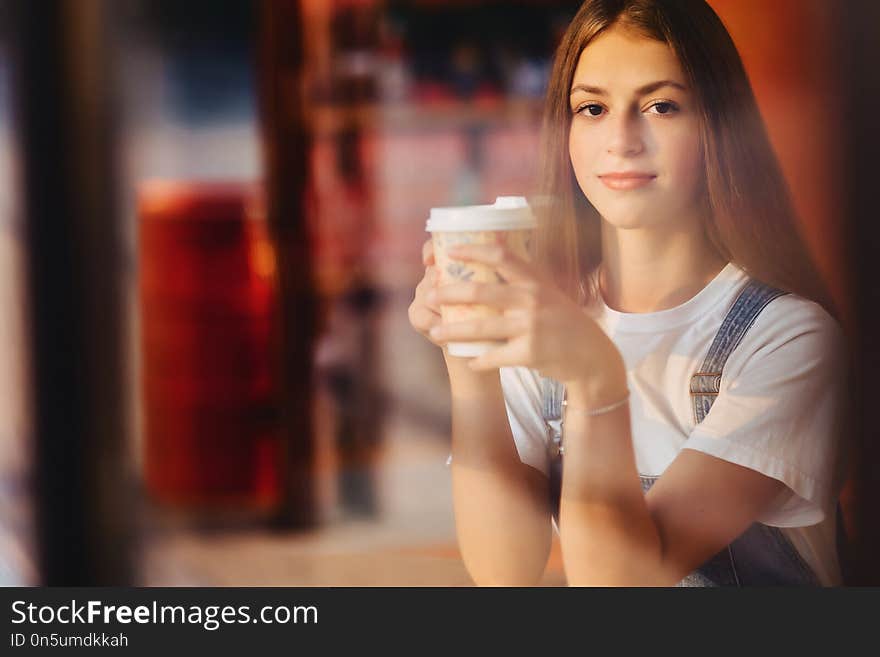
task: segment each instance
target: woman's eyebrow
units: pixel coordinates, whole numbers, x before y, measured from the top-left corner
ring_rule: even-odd
[[[684,91],[688,91],[685,86],[673,80],[661,80],[644,85],[635,90],[635,94],[639,96],[649,94],[665,86],[670,86]],[[579,90],[598,95],[607,95],[607,91],[601,88],[584,84],[577,84],[571,88],[570,96]]]

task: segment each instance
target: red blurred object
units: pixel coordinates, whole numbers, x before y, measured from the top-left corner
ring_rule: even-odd
[[[280,501],[280,441],[275,380],[271,359],[275,291],[275,267],[257,186],[244,184],[173,182],[150,182],[141,186],[138,196],[140,267],[141,338],[145,429],[145,479],[148,490],[157,501],[180,507],[271,509]]]

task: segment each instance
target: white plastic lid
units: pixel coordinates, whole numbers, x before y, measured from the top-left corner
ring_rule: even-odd
[[[504,208],[518,208],[529,207],[529,205],[526,198],[521,196],[498,196],[493,206]]]
[[[536,221],[524,197],[498,197],[495,203],[491,205],[461,206],[457,207],[432,208],[426,227],[426,232],[454,231],[505,230],[518,230],[536,228]]]

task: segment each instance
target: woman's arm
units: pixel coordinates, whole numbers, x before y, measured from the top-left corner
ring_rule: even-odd
[[[551,544],[551,530],[547,478],[537,470],[521,462],[509,427],[498,371],[474,372],[466,366],[467,361],[446,355],[452,394],[452,472],[454,507],[457,536],[464,563],[475,582],[480,585],[533,585],[539,581],[545,568]]]
[[[642,493],[632,448],[628,405],[592,418],[576,408],[595,408],[603,403],[600,397],[573,386],[569,388],[569,410],[566,414],[565,458],[560,518],[560,538],[566,574],[571,585],[641,585],[672,586],[740,535],[781,494],[783,483],[747,468],[692,450],[682,450],[647,495]],[[626,393],[619,383],[605,386],[604,400]]]
[[[520,461],[509,427],[498,371],[483,373],[472,371],[465,360],[450,357],[444,348],[452,395],[453,451],[452,477],[457,534],[464,561],[473,579],[479,584],[529,584],[537,582],[543,573],[549,551],[551,535],[549,519],[547,480],[541,473]],[[417,286],[408,314],[412,326],[433,343],[440,345],[432,336],[431,330],[441,325],[440,304],[430,296],[437,284],[438,277],[431,239],[423,245],[424,276]]]

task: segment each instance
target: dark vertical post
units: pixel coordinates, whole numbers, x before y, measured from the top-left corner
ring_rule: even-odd
[[[337,303],[346,324],[344,330],[350,334],[349,351],[335,369],[331,377],[336,398],[338,425],[336,444],[339,468],[338,477],[339,502],[343,508],[357,515],[368,516],[379,514],[376,461],[382,434],[383,409],[378,358],[379,317],[381,298],[367,255],[374,222],[371,192],[363,159],[364,119],[349,118],[335,129],[334,139],[337,151],[337,171],[340,183],[337,193],[357,198],[358,223],[356,260],[351,264],[354,274]],[[359,70],[344,63],[358,53],[378,50],[378,16],[376,7],[339,7],[333,18],[332,42],[334,55],[333,99],[343,112],[352,112],[377,100],[376,72]]]
[[[317,298],[311,265],[312,251],[307,229],[305,207],[310,147],[310,135],[306,120],[303,93],[303,22],[298,0],[261,0],[258,63],[259,102],[265,169],[269,231],[275,248],[278,277],[280,395],[283,445],[286,452],[285,497],[279,521],[286,526],[306,527],[316,523],[315,492],[315,463],[312,408],[313,351],[316,330]]]
[[[843,196],[846,202],[848,260],[854,264],[855,334],[854,355],[857,368],[852,393],[856,396],[854,485],[855,501],[855,532],[853,584],[880,586],[880,418],[877,414],[877,401],[880,396],[880,379],[876,374],[880,369],[880,273],[877,267],[877,257],[880,252],[880,231],[877,227],[878,203],[876,180],[876,155],[880,150],[880,137],[876,128],[876,109],[880,103],[880,44],[876,34],[880,21],[880,4],[870,0],[861,0],[837,9],[838,37],[841,50],[840,69],[845,94],[842,127],[846,150]]]
[[[30,353],[35,457],[34,463],[37,534],[42,580],[47,585],[125,585],[132,579],[128,547],[128,495],[125,395],[126,380],[121,318],[121,224],[116,205],[117,182],[114,158],[114,104],[107,10],[112,3],[101,0],[21,0],[14,5],[16,65],[14,87],[22,168],[22,205],[25,221]]]

